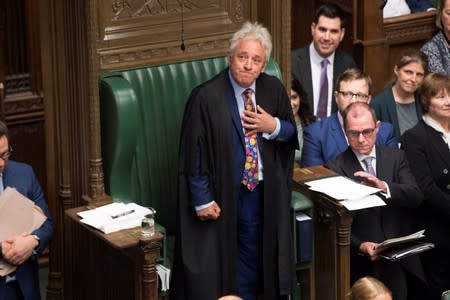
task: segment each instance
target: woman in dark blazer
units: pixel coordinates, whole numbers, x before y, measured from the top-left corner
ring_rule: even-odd
[[[419,50],[415,49],[407,49],[401,54],[399,59],[393,68],[394,78],[385,90],[373,97],[370,104],[374,109],[378,119],[392,124],[394,128],[394,134],[397,140],[401,143],[401,135],[408,129],[412,128],[422,116],[422,112],[419,101],[419,95],[418,91],[427,72],[427,56]]]
[[[442,74],[430,73],[423,81],[421,89],[421,102],[424,113],[423,117],[416,126],[404,133],[402,146],[412,167],[412,171],[425,197],[422,205],[423,209],[419,209],[419,225],[426,229],[425,234],[429,240],[435,244],[435,248],[427,252],[422,256],[429,286],[429,296],[425,299],[438,300],[444,290],[450,289],[450,77]]]

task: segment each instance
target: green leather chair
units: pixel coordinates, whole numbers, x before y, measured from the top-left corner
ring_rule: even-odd
[[[222,56],[197,60],[125,70],[103,73],[99,77],[101,132],[101,139],[105,190],[115,202],[132,202],[156,208],[157,229],[169,237],[175,230],[177,187],[177,162],[180,131],[185,105],[191,90],[196,86],[208,80],[227,67],[227,58]],[[300,197],[294,193],[292,204],[295,209],[309,209],[312,204],[306,197]],[[168,240],[164,238],[160,262],[170,267]],[[271,59],[264,71],[281,79],[281,72],[275,61]]]
[[[179,137],[185,104],[192,89],[222,71],[228,64],[225,56],[204,59],[100,74],[100,106],[102,155],[106,191],[114,201],[132,202],[156,208],[156,220],[172,234],[175,229],[175,218],[177,190],[177,162]],[[280,78],[281,73],[275,61],[271,59],[265,71]]]
[[[441,300],[450,300],[450,290],[446,290],[448,291],[445,291],[442,293]]]
[[[99,76],[101,131],[101,139],[105,190],[112,198],[113,202],[132,202],[156,208],[156,229],[165,235],[159,262],[170,267],[168,237],[175,232],[175,225],[177,189],[177,162],[179,137],[185,104],[192,89],[203,82],[208,80],[227,67],[227,58],[222,56],[197,60],[125,70],[103,73]],[[267,73],[281,78],[281,73],[275,61],[270,60],[266,69]]]

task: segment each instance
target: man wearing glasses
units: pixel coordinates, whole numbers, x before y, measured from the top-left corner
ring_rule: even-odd
[[[344,71],[338,78],[336,85],[337,89],[334,93],[336,100],[338,111],[330,116],[318,122],[312,124],[304,129],[304,142],[302,152],[301,167],[306,167],[325,164],[328,161],[334,158],[348,147],[348,141],[344,133],[343,124],[342,113],[347,106],[353,102],[360,102],[369,103],[371,99],[370,90],[371,92],[371,81],[370,77],[357,68],[351,68]],[[378,134],[376,138],[376,144],[397,147],[397,141],[393,133],[393,127],[390,123],[381,122]]]
[[[17,266],[16,271],[5,276],[0,276],[0,300],[6,299],[10,300],[19,299],[29,299],[34,300],[40,299],[40,293],[38,272],[39,270],[37,259],[52,237],[54,229],[49,210],[44,198],[43,192],[31,167],[26,164],[8,160],[12,152],[12,148],[9,143],[8,131],[6,125],[0,121],[0,193],[7,187],[15,188],[17,191],[31,200],[40,207],[47,218],[40,228],[32,232],[25,232],[16,236],[12,236],[0,241],[0,259]]]
[[[350,178],[358,182],[381,189],[385,196],[386,206],[362,209],[355,212],[351,226],[350,261],[352,283],[362,276],[373,276],[382,281],[393,293],[392,298],[398,300],[425,299],[418,297],[420,290],[424,290],[424,273],[418,255],[412,255],[393,262],[379,258],[376,250],[379,243],[387,239],[408,235],[413,233],[411,213],[421,203],[423,196],[412,174],[403,151],[395,148],[375,145],[376,138],[379,133],[381,123],[377,120],[373,109],[366,103],[357,102],[349,104],[342,114],[345,132],[350,146],[335,159],[327,162],[327,166],[339,174]]]

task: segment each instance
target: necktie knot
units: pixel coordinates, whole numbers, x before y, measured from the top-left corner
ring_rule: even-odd
[[[255,111],[252,99],[253,90],[251,88],[247,88],[243,93],[244,97],[244,102],[245,110],[250,111]]]
[[[326,69],[328,65],[329,62],[328,59],[324,59],[321,61],[321,65],[322,69]]]

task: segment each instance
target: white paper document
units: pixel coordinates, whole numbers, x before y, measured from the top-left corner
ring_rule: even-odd
[[[377,195],[370,195],[359,199],[349,199],[340,201],[340,203],[350,211],[373,207],[384,206],[387,204]]]
[[[122,230],[140,226],[142,218],[147,214],[151,212],[148,208],[139,205],[135,203],[121,203],[115,202],[110,204],[106,205],[90,210],[82,211],[77,214],[83,219],[79,221],[102,231],[106,234]]]
[[[170,279],[171,269],[168,268],[161,264],[157,264],[156,267],[157,273],[161,281],[161,291],[168,291],[170,286],[169,287]]]
[[[379,196],[373,194],[381,191],[380,189],[361,184],[343,176],[335,176],[306,182],[304,183],[309,186],[311,190],[323,193],[342,202],[339,202],[349,210],[356,210],[366,208],[387,205]]]

